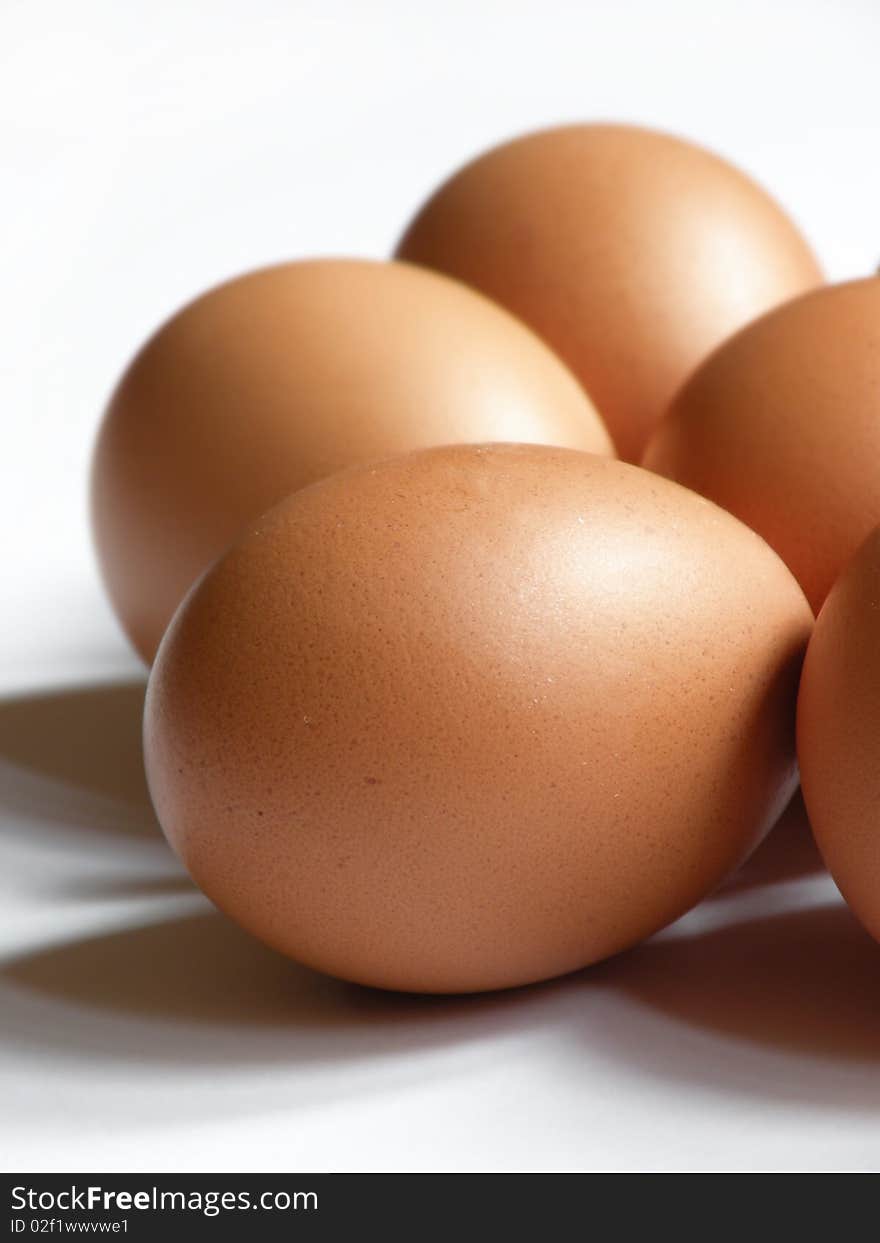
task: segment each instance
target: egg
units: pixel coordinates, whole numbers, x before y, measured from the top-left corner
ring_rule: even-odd
[[[298,492],[258,520],[193,589],[164,637],[148,686],[144,731],[147,776],[158,817],[171,843],[203,891],[250,932],[303,963],[349,980],[392,989],[449,993],[520,985],[581,967],[628,947],[688,910],[746,857],[781,811],[795,787],[794,712],[797,676],[813,617],[785,565],[754,533],[706,500],[640,469],[587,453],[544,446],[497,445],[433,448],[343,472]]]
[[[326,260],[285,264],[244,275],[201,296],[168,321],[136,356],[112,397],[97,441],[92,476],[93,527],[104,581],[119,618],[136,648],[148,663],[174,610],[193,581],[232,541],[244,524],[293,491],[334,471],[368,459],[441,443],[493,439],[554,444],[603,453],[613,452],[607,431],[577,382],[550,350],[515,318],[455,281],[400,263]]]
[[[523,319],[555,349],[581,381],[605,419],[621,457],[637,462],[651,431],[686,375],[722,340],[763,311],[820,283],[823,275],[810,247],[778,204],[754,181],[709,151],[666,134],[626,125],[578,124],[526,135],[489,151],[452,176],[420,210],[397,246],[397,256],[451,274],[483,291]]]
[[[787,562],[817,612],[839,573],[880,516],[880,279],[871,278],[823,288],[803,296],[749,325],[715,352],[685,385],[645,453],[643,465],[708,496],[758,531]]]
[[[804,798],[816,841],[830,872],[854,913],[874,937],[880,941],[880,528],[870,534],[831,591],[819,615],[807,654],[798,702],[797,739]]]

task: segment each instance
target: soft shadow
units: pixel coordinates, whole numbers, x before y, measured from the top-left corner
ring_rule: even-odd
[[[465,998],[427,997],[388,993],[347,984],[296,964],[260,944],[219,913],[208,911],[42,949],[7,963],[0,973],[3,1036],[32,1047],[37,1044],[57,1050],[201,1062],[206,1060],[316,1062],[392,1053],[448,1041],[492,1027],[531,1001],[567,986],[565,981],[507,993]]]
[[[159,875],[96,877],[71,879],[62,884],[65,898],[82,899],[148,898],[155,896],[165,897],[173,894],[200,893],[195,884],[181,866],[181,871],[173,873],[163,873]]]
[[[158,830],[149,799],[142,759],[141,726],[145,686],[143,681],[66,689],[0,700],[0,803],[9,810],[29,818],[70,823],[77,827],[155,834]]]
[[[727,883],[721,892],[727,893],[735,889],[772,884],[824,873],[824,863],[815,844],[801,793],[798,791],[766,839],[743,866]]]
[[[0,755],[15,765],[107,797],[133,803],[149,803],[141,752],[141,726],[145,688],[144,681],[74,688],[0,700]]]
[[[835,904],[788,911],[685,936],[660,937],[602,968],[604,980],[651,1012],[660,1013],[690,1027],[741,1042],[841,1063],[869,1064],[880,1069],[880,948],[859,926],[841,901]],[[676,1023],[671,1039],[659,1040],[638,1024],[621,1024],[614,1037],[618,1051],[663,1074],[673,1074],[686,1081],[700,1075],[722,1080],[732,1064],[730,1044],[714,1045],[702,1063]],[[864,1075],[864,1084],[875,1106],[880,1095],[880,1075]],[[774,1090],[769,1075],[763,1090]]]

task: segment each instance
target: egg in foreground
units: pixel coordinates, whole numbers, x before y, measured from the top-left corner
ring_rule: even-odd
[[[781,561],[754,533],[706,500],[637,468],[564,448],[495,445],[431,449],[342,473],[299,492],[258,520],[192,591],[163,640],[150,680],[145,715],[146,767],[155,808],[170,842],[207,895],[254,934],[303,963],[360,983],[421,992],[463,992],[519,985],[573,970],[630,946],[688,910],[748,855],[783,808],[796,783],[793,730],[796,682],[812,619],[801,592]]]
[[[755,182],[726,161],[699,146],[659,132],[627,125],[578,124],[525,135],[486,152],[449,178],[418,212],[397,247],[397,256],[458,277],[506,306],[544,338],[577,375],[606,421],[621,457],[638,462],[652,429],[686,375],[724,338],[764,311],[822,282],[822,272],[809,246],[782,208]]]
[[[819,615],[805,662],[798,704],[797,735],[804,798],[816,841],[828,868],[854,913],[874,937],[880,941],[880,528],[869,536],[831,591]]]
[[[252,519],[295,490],[337,470],[365,460],[436,444],[497,439],[554,444],[610,454],[608,433],[574,378],[538,338],[504,310],[452,280],[404,264],[346,260],[320,260],[285,264],[248,274],[203,294],[167,322],[134,359],[109,403],[95,451],[92,479],[93,526],[103,576],[111,601],[132,643],[149,664],[170,617],[190,585]]]

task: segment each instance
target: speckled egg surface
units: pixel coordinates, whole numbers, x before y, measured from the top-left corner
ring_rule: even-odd
[[[528,445],[431,449],[342,473],[295,494],[256,522],[189,595],[164,638],[151,677],[144,717],[149,786],[164,830],[200,887],[247,929],[305,964],[358,982],[403,990],[457,992],[518,985],[581,967],[633,944],[685,911],[746,857],[787,801],[795,784],[794,703],[798,671],[812,619],[801,592],[780,560],[753,532],[704,499],[635,467],[576,451]]]
[[[831,591],[819,615],[806,657],[798,704],[798,747],[804,796],[813,831],[828,868],[855,914],[876,939],[880,940],[880,528],[868,537]]]
[[[133,644],[149,663],[178,603],[197,576],[224,550],[247,522],[295,490],[337,470],[365,460],[436,444],[504,440],[554,444],[603,453],[612,451],[608,434],[582,389],[554,354],[517,319],[461,284],[405,264],[318,259],[255,271],[210,291],[177,313],[141,350],[122,379],[108,407],[95,451],[92,481],[93,524],[103,576],[114,607]]]
[[[711,152],[667,134],[627,125],[578,124],[526,135],[484,153],[450,178],[421,209],[398,245],[398,256],[453,275],[490,295],[522,318],[557,351],[583,383],[609,427],[621,457],[637,462],[651,431],[680,383],[714,346],[757,315],[821,282],[821,270],[806,241],[778,204],[750,178]]]
[[[789,565],[817,613],[839,573],[880,518],[880,277],[817,289],[755,321],[718,349],[686,383],[647,449],[644,465],[708,496],[758,531]]]

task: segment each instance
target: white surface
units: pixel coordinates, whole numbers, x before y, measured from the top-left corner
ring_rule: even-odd
[[[384,255],[420,198],[468,154],[515,131],[569,118],[612,117],[658,124],[707,142],[760,176],[796,214],[836,277],[870,271],[880,255],[878,134],[880,10],[875,2],[721,3],[355,3],[5,3],[0,8],[0,343],[0,690],[0,888],[0,1109],[4,1169],[876,1169],[880,1142],[880,953],[847,919],[828,880],[816,874],[773,881],[785,852],[778,845],[753,865],[752,882],[714,900],[644,950],[562,983],[496,998],[425,1002],[365,995],[293,967],[237,934],[189,885],[163,843],[145,799],[138,754],[139,674],[103,601],[92,561],[84,510],[88,456],[103,399],[128,355],[156,322],[201,288],[242,268],[291,255],[338,252]],[[805,853],[793,835],[791,871]]]

